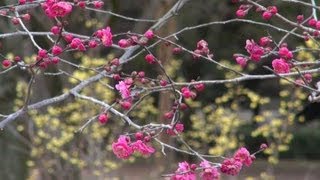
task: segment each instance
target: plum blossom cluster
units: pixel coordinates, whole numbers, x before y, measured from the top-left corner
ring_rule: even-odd
[[[84,44],[84,40],[83,42],[80,38],[72,38],[70,43],[69,46],[71,49],[75,49],[81,51],[86,51],[86,48]],[[65,37],[69,38],[68,36]]]
[[[170,129],[167,129],[166,133],[172,136],[182,133],[184,130],[184,125],[182,123],[178,123],[172,126],[174,126],[174,127]]]
[[[139,45],[143,45],[147,44],[148,41],[154,38],[154,36],[155,36],[153,31],[151,30],[147,30],[142,37],[139,38],[137,35],[133,35],[129,36],[129,38],[124,39],[120,39],[118,42],[119,47],[123,48],[127,48],[131,46],[139,44]]]
[[[31,16],[28,12],[19,15],[15,14],[16,10],[14,7],[15,6],[8,6],[6,7],[1,7],[0,10],[0,17],[6,17],[10,20],[13,25],[19,25],[20,23],[19,19],[20,20],[24,22],[29,22],[31,20]],[[19,5],[26,4],[27,2],[29,3],[33,3],[33,0],[22,0],[21,3],[19,1]]]
[[[96,40],[100,40],[104,46],[108,47],[112,45],[113,41],[113,36],[111,32],[111,28],[110,27],[106,27],[106,28],[98,30],[95,34],[95,38],[94,38],[90,40],[84,40],[77,37],[74,37],[72,34],[66,33],[62,35],[63,39],[65,40],[68,45],[66,47],[62,47],[59,43],[55,43],[51,48],[50,50],[43,49],[39,49],[38,53],[36,57],[36,61],[30,66],[37,66],[42,68],[45,69],[51,64],[55,65],[59,63],[60,62],[60,58],[56,56],[58,56],[68,49],[72,49],[82,51],[82,52],[87,50],[87,48],[94,48],[98,45],[98,41]],[[7,59],[3,60],[2,63],[3,68],[8,68],[12,66],[13,64],[17,63],[22,60],[19,56],[15,56],[14,61]],[[61,35],[62,29],[61,25],[57,26],[53,26],[50,31],[55,35]]]
[[[36,57],[36,62],[32,65],[35,66],[39,66],[39,67],[44,69],[48,67],[51,63],[52,64],[54,65],[59,63],[60,59],[58,57],[49,55],[48,51],[44,49],[40,49]],[[57,55],[61,53],[62,51],[62,49],[58,46],[54,46],[51,51],[52,51],[52,54]]]
[[[225,159],[221,165],[220,169],[222,173],[235,176],[235,175],[239,174],[240,171],[243,165],[246,165],[248,168],[252,163],[252,162],[255,158],[252,154],[252,157],[249,152],[246,148],[242,147],[243,148],[238,149],[232,158]]]
[[[178,168],[175,173],[171,178],[172,180],[176,180],[185,179],[192,180],[196,179],[196,173],[195,175],[196,165],[194,164],[190,165],[190,164],[186,162],[182,162],[178,164]]]
[[[217,168],[209,163],[208,161],[202,161],[199,166],[201,167],[199,168],[203,170],[200,172],[200,176],[202,180],[219,180],[220,178],[220,174]]]
[[[268,46],[271,41],[270,37],[262,37],[260,40],[259,45],[252,40],[247,40],[246,45],[246,50],[250,55],[249,57],[242,55],[236,54],[234,55],[235,61],[242,67],[246,67],[248,60],[252,60],[256,62],[260,61],[261,57],[271,51],[271,48]],[[282,43],[277,53],[279,57],[272,60],[272,67],[275,73],[289,73],[293,65],[293,55],[292,51],[290,51],[285,43]],[[261,12],[262,18],[267,21],[269,20],[278,13],[278,8],[275,6],[271,6],[265,7],[258,5],[254,3],[245,4],[241,1],[237,0],[232,0],[233,3],[241,3],[239,7],[236,11],[236,16],[239,18],[243,18],[247,15],[249,11],[255,7],[255,12]],[[306,25],[312,28],[305,28],[303,34],[305,40],[309,40],[311,36],[318,38],[320,34],[319,32],[320,28],[320,22],[315,18],[309,18]],[[312,77],[311,74],[304,74],[296,80],[296,84],[303,85],[312,81]],[[296,18],[297,26],[303,23],[305,19],[303,14],[299,14]]]
[[[138,45],[145,46],[148,42],[148,41],[153,39],[155,35],[153,31],[151,30],[147,30],[144,34],[144,35],[139,37],[138,35],[130,35],[128,38],[124,39],[120,39],[118,42],[119,47],[123,48],[127,48],[131,46]],[[153,54],[149,53],[145,56],[145,61],[150,64],[154,64],[157,62],[155,57]]]
[[[256,12],[261,12],[261,15],[263,19],[268,21],[269,20],[275,15],[278,13],[278,10],[276,6],[269,6],[265,9],[263,9],[259,7],[256,8]],[[241,4],[237,10],[236,12],[236,16],[239,18],[243,18],[248,14],[249,10],[253,8],[253,5],[245,4]],[[234,3],[238,2],[237,0],[233,0]]]
[[[20,60],[22,60],[20,56],[16,56],[12,59],[14,60],[6,59],[4,59],[1,64],[3,65],[1,66],[5,69],[6,69],[10,68],[13,64],[17,64],[18,63],[22,61]]]
[[[118,158],[123,159],[127,159],[135,152],[139,153],[142,155],[148,156],[154,153],[155,151],[155,149],[151,146],[147,144],[150,140],[147,136],[143,139],[143,135],[144,134],[140,133],[136,135],[136,141],[132,143],[129,136],[122,135],[118,138],[117,142],[113,142],[112,145],[112,149],[114,153]]]
[[[271,48],[269,46],[272,41],[273,40],[269,37],[261,37],[259,41],[259,44],[257,43],[253,40],[246,40],[246,44],[245,48],[249,54],[250,55],[249,57],[244,55],[235,54],[234,57],[236,61],[241,67],[245,67],[247,64],[248,60],[251,60],[255,62],[259,62],[261,60],[262,56],[269,52]]]
[[[234,56],[235,60],[241,67],[245,67],[247,64],[248,60],[251,60],[255,62],[259,62],[264,54],[271,52],[271,48],[270,44],[272,41],[272,39],[268,37],[261,37],[259,41],[259,44],[257,43],[253,40],[248,40],[247,39],[245,48],[250,55],[249,57],[248,57],[244,55],[235,54]],[[277,53],[279,57],[279,58],[274,59],[272,62],[272,66],[275,72],[278,73],[289,73],[291,68],[291,60],[293,59],[293,55],[292,51],[290,51],[285,43],[283,43],[279,49]]]
[[[199,175],[202,180],[219,180],[220,178],[220,174],[217,168],[209,163],[208,161],[202,161],[198,166],[195,164],[189,164],[189,163],[185,161],[178,164],[178,168],[173,176],[171,176],[171,180],[196,180],[197,178],[197,171],[199,171]]]
[[[194,49],[193,58],[196,60],[200,58],[202,54],[202,56],[207,56],[211,58],[213,57],[213,54],[210,54],[210,50],[208,46],[208,44],[205,40],[201,40],[197,42],[197,46],[195,51]]]
[[[195,164],[190,164],[186,162],[182,162],[178,164],[178,168],[175,172],[171,177],[172,180],[196,180],[197,178],[197,171],[199,171],[199,173],[200,179],[205,180],[219,180],[220,178],[220,172],[227,175],[231,175],[233,176],[238,175],[244,165],[248,167],[251,166],[252,163],[255,158],[254,154],[258,153],[257,152],[251,155],[247,149],[243,147],[242,147],[237,150],[233,156],[233,157],[225,159],[221,164],[213,163],[206,161],[206,160],[201,162],[198,166]],[[266,144],[262,144],[259,151],[258,152],[265,150],[268,146]]]
[[[118,58],[114,58],[113,60],[108,63],[105,67],[106,72],[113,72],[113,79],[118,82],[115,86],[115,88],[119,93],[121,97],[119,101],[119,103],[124,110],[129,110],[131,107],[133,102],[140,93],[141,91],[141,86],[146,85],[154,86],[157,84],[161,86],[166,86],[168,82],[166,80],[159,76],[159,78],[157,79],[152,79],[146,76],[144,71],[138,71],[140,72],[134,71],[129,75],[116,73],[116,69],[112,69],[111,66],[115,66],[116,67],[120,65],[119,60]],[[174,112],[176,112],[178,105],[176,102],[172,110],[172,111],[166,113],[166,119],[171,119],[173,116]],[[184,110],[188,107],[183,103],[179,103],[179,110]],[[199,84],[194,86],[197,88],[200,90],[204,90],[204,85]],[[178,125],[178,132],[182,131],[180,127],[180,125]]]
[[[250,59],[256,62],[260,61],[261,57],[264,53],[264,49],[253,40],[248,40],[247,39],[245,48],[250,55]]]
[[[53,18],[60,17],[64,17],[71,13],[72,11],[72,5],[71,3],[66,1],[52,0],[46,0],[43,4],[42,2],[42,7],[48,17]]]
[[[109,47],[112,45],[113,41],[113,35],[110,27],[107,27],[99,30],[94,33],[94,38],[88,39],[90,40],[81,39],[77,37],[75,37],[71,34],[67,33],[61,34],[62,30],[62,29],[61,25],[58,25],[51,28],[51,32],[55,35],[61,35],[65,41],[68,45],[66,47],[62,47],[57,43],[51,48],[49,52],[48,51],[44,49],[40,49],[36,58],[37,61],[36,61],[35,65],[39,66],[42,68],[46,68],[51,64],[57,64],[60,60],[57,56],[58,56],[66,50],[71,49],[77,50],[83,52],[87,50],[87,48],[93,48],[97,47],[99,39],[105,47]],[[5,62],[5,67],[9,67],[8,66]]]
[[[89,48],[93,48],[97,47],[98,43],[98,40],[100,40],[103,46],[108,47],[112,46],[113,40],[113,35],[110,27],[105,27],[107,28],[101,29],[99,30],[94,33],[94,37],[96,37],[89,40],[81,40],[83,39],[73,37],[71,34],[64,34],[63,36],[66,42],[70,44],[68,46],[72,49],[78,50],[81,51],[86,51],[88,47]],[[58,34],[60,30],[59,27],[52,27],[55,28],[50,30],[55,34]]]
[[[118,81],[120,82],[115,86],[116,88],[120,93],[122,98],[125,99],[131,99],[131,94],[130,89],[131,83],[127,78],[127,81],[126,82],[122,81]]]
[[[182,89],[181,87],[181,92],[184,98],[188,99],[191,98],[195,98],[196,97],[196,93],[189,89],[191,88],[188,87],[183,87]]]
[[[192,98],[192,99],[196,98],[197,94],[197,93],[201,92],[205,90],[205,85],[203,83],[199,83],[197,84],[193,85],[195,86],[183,87],[181,88],[181,92],[182,96],[186,99]],[[193,83],[193,80],[192,81]]]
[[[293,55],[291,51],[285,45],[279,48],[278,54],[280,57],[281,58],[275,59],[272,61],[272,66],[275,72],[278,73],[289,73],[291,68],[290,61],[293,57]]]
[[[276,6],[270,6],[268,7],[267,8],[267,9],[263,11],[262,16],[264,20],[270,20],[274,15],[278,13],[278,10]]]
[[[113,37],[111,30],[111,28],[110,27],[106,27],[106,28],[98,30],[95,34],[96,37],[99,38],[104,46],[109,47],[112,45],[113,41],[112,39]],[[91,42],[91,47],[93,42],[93,41],[89,41]]]
[[[127,78],[123,81],[119,81],[119,82],[115,87],[119,92],[121,94],[122,100],[120,102],[120,106],[121,104],[122,108],[127,110],[131,108],[133,99],[131,95],[131,91],[130,88],[133,83],[133,82],[132,78]]]
[[[41,4],[43,9],[44,10],[46,15],[51,18],[61,17],[61,18],[66,16],[71,13],[73,8],[73,4],[70,2],[62,0],[46,0],[45,2]],[[104,3],[104,2],[100,0],[90,1],[92,2],[81,1],[74,4],[77,5],[81,8],[85,8],[87,4],[92,4],[95,8],[99,9],[103,7]],[[26,3],[26,0],[19,0],[19,4],[21,4],[21,5]],[[33,0],[29,0],[29,2],[33,2]]]
[[[290,66],[286,60],[282,58],[278,58],[280,59],[274,59],[272,62],[272,66],[275,72],[278,73],[289,73],[290,71]]]
[[[130,109],[135,98],[135,95],[140,92],[132,89],[139,86],[147,84],[154,86],[156,82],[161,86],[168,86],[168,81],[159,76],[158,80],[151,80],[151,78],[147,78],[144,71],[137,72],[133,71],[131,74],[131,76],[125,75],[127,77],[124,77],[117,73],[113,73],[113,79],[118,81],[114,88],[119,92],[120,96],[121,94],[121,99],[119,103],[123,109],[128,110]],[[205,83],[198,83],[191,86],[181,88],[181,95],[186,99],[192,98],[196,98],[197,94],[205,90]],[[173,106],[171,111],[164,113],[164,118],[170,120],[174,117],[174,113],[178,110],[183,110],[187,109],[187,105],[185,103],[181,103],[175,102]],[[105,68],[108,72],[111,71],[110,65],[119,66],[119,59],[115,57]],[[176,131],[179,133],[183,132],[183,124],[178,123],[174,125]],[[171,135],[175,134],[173,129],[166,132]],[[194,83],[194,80],[190,81]],[[136,93],[132,93],[133,91]]]
[[[242,0],[241,3],[237,10],[236,9],[235,13],[238,18],[243,18],[247,15],[249,11],[255,7],[255,12],[260,13],[261,13],[261,17],[265,20],[268,21],[279,12],[277,6],[272,5],[272,6],[263,7],[252,3],[248,4],[244,4]],[[305,40],[309,40],[311,35],[315,38],[318,38],[320,34],[319,29],[320,31],[320,21],[314,18],[309,18],[308,21],[307,25],[312,28],[315,28],[313,29],[304,29],[303,35],[304,35]],[[299,14],[296,18],[297,26],[301,24],[305,19],[303,14]],[[230,0],[234,3],[238,3],[241,1],[237,0]]]
[[[319,37],[320,33],[319,31],[320,29],[320,21],[313,18],[312,18],[308,20],[308,26],[310,26],[310,27],[315,29],[316,30],[312,32],[312,34],[315,38]],[[306,35],[305,40],[309,40],[309,38],[308,33],[305,32],[304,34]],[[303,17],[299,18],[302,19],[303,19]],[[297,18],[298,20],[298,17]]]

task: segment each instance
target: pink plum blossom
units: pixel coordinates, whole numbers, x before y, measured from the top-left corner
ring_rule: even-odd
[[[280,58],[281,59],[274,59],[272,62],[272,66],[275,72],[278,73],[289,73],[290,71],[290,66],[284,59]]]
[[[220,173],[219,173],[217,168],[213,166],[210,165],[208,161],[203,161],[200,163],[200,167],[204,169],[203,170],[200,174],[201,179],[204,180],[219,180],[220,178]]]
[[[177,123],[174,128],[176,128],[174,129],[178,132],[177,133],[182,133],[184,129],[184,125],[181,123]],[[173,136],[176,135],[176,132],[172,129],[167,129],[166,133]]]
[[[242,163],[248,167],[252,164],[252,160],[249,152],[246,148],[242,147],[243,148],[238,149],[234,155],[233,158],[238,161]]]
[[[147,156],[152,154],[156,151],[155,150],[153,147],[149,146],[142,141],[141,140],[137,140],[137,141],[131,144],[134,151],[136,151],[142,154],[143,155],[147,155]]]
[[[177,166],[179,166],[175,173],[176,174],[171,177],[171,180],[196,180],[196,175],[195,173],[191,168],[190,164],[186,162],[182,162]]]
[[[236,176],[235,175],[239,174],[240,171],[242,167],[242,163],[232,158],[228,159],[225,159],[222,164],[220,169],[222,173],[226,173],[225,174]]]
[[[112,46],[113,42],[113,35],[111,31],[111,28],[110,27],[106,27],[106,28],[98,30],[95,34],[95,36],[99,38],[104,46],[108,47]]]
[[[115,86],[116,88],[120,93],[122,98],[125,99],[130,99],[131,97],[130,98],[131,93],[129,87],[130,89],[130,85],[128,85],[123,81],[119,81],[119,83]]]
[[[115,155],[119,158],[123,159],[127,159],[132,155],[133,151],[132,147],[129,145],[130,141],[129,137],[122,135],[121,135],[117,141],[112,143],[112,149]]]
[[[260,61],[261,57],[264,53],[264,51],[262,47],[261,47],[257,44],[256,44],[254,40],[248,40],[247,39],[245,48],[250,55],[250,59],[252,59],[252,60],[257,62]]]
[[[60,17],[64,17],[70,13],[71,13],[72,9],[72,7],[71,3],[63,1],[57,2],[56,2],[52,0],[47,0],[42,6],[45,11],[46,15],[51,18]]]

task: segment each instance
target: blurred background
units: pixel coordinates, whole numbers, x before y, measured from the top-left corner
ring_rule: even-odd
[[[233,84],[215,85],[209,86],[193,100],[185,101],[189,108],[183,112],[181,121],[185,124],[184,139],[194,148],[205,154],[229,156],[239,147],[246,146],[252,153],[258,150],[261,143],[267,143],[270,148],[263,153],[257,154],[257,161],[249,168],[244,168],[238,177],[223,177],[223,179],[319,179],[320,157],[319,104],[307,102],[308,92],[278,79],[254,80]],[[134,133],[135,131],[121,122],[117,117],[112,117],[109,123],[103,126],[96,122],[92,124],[81,133],[75,132],[90,118],[100,113],[101,108],[87,102],[71,98],[59,104],[34,111],[12,123],[0,133],[0,179],[131,179],[161,179],[161,175],[174,172],[179,161],[198,163],[196,158],[166,149],[166,157],[161,153],[159,144],[153,142],[158,151],[149,158],[136,156],[126,161],[116,159],[111,150],[111,143],[123,132]],[[233,57],[234,52],[246,54],[244,47],[247,39],[258,41],[260,37],[270,35],[277,43],[285,34],[262,26],[237,22],[223,25],[214,25],[187,31],[179,35],[177,39],[170,39],[193,51],[198,41],[202,39],[206,40],[217,61],[249,74],[268,74],[262,66],[270,66],[273,57],[267,58],[255,64],[251,62],[244,70],[235,64]],[[174,47],[162,43],[151,49],[163,63],[171,77],[178,82],[188,82],[194,79],[206,80],[231,78],[237,76],[204,60],[194,61],[191,54],[183,53],[176,55],[171,54]],[[213,21],[222,21],[235,18],[235,12],[238,7],[229,1],[213,0],[198,0],[187,3],[183,9],[163,27],[155,32],[159,36],[165,37],[183,28]],[[75,7],[71,15],[66,19],[69,23],[65,30],[79,34],[90,35],[98,29],[110,26],[114,34],[130,31],[143,34],[153,23],[131,21],[106,14]],[[50,67],[36,76],[36,80],[32,90],[31,103],[61,94],[84,79],[95,74],[91,70],[77,68],[62,62],[58,65]],[[176,1],[172,0],[106,0],[103,9],[134,18],[157,19],[167,12]],[[0,76],[0,113],[8,114],[22,107],[30,75],[26,72],[18,69]],[[166,122],[162,115],[171,110],[173,97],[166,93],[158,93],[148,97],[129,115],[140,124],[152,122]],[[66,60],[85,67],[98,67],[121,55],[123,51],[110,48],[99,47],[83,54],[78,52],[64,53],[61,57]],[[26,63],[34,59],[36,50],[26,35],[0,39],[1,45],[0,53],[10,58],[20,55]],[[31,21],[26,25],[30,31],[49,31],[55,22],[43,15],[43,10],[38,7],[27,11],[31,16]],[[145,71],[147,77],[156,78],[161,72],[157,67],[146,64],[143,54],[127,64],[123,65],[122,71],[129,74],[133,71]],[[86,88],[81,93],[96,97],[111,104],[118,95],[98,82]],[[311,15],[311,9],[289,3],[271,1],[277,5],[281,14],[293,20],[298,14]],[[298,47],[319,48],[315,43],[289,36],[286,41],[290,50]],[[8,18],[0,17],[0,34],[16,31],[18,27],[14,26]],[[302,61],[314,61],[319,57],[318,53],[301,51],[295,54],[296,59]],[[48,49],[53,45],[46,36],[36,36],[36,41],[43,47]],[[173,138],[163,135],[161,140],[184,149],[182,145]],[[247,18],[257,21],[263,21],[259,14],[251,12]],[[289,30],[291,28],[274,18],[269,22]],[[61,69],[71,75],[54,76],[47,74],[57,72]],[[0,7],[17,1],[1,0]],[[101,80],[113,86],[116,82],[108,78]],[[318,75],[314,74],[313,83],[317,81]],[[222,162],[221,157],[211,161]],[[115,43],[122,37],[116,36]]]

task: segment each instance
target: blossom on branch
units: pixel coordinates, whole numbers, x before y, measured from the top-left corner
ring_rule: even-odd
[[[56,45],[55,44],[52,48],[52,54],[55,55],[60,55],[61,54],[63,50],[60,46]]]
[[[240,56],[235,56],[235,60],[237,63],[238,64],[243,68],[247,65],[247,60],[248,62],[247,58]]]
[[[167,129],[166,133],[172,136],[177,135],[177,132],[178,134],[183,132],[184,128],[184,125],[181,123],[177,123],[174,128],[175,129]]]
[[[130,88],[130,85],[128,85],[123,81],[121,81],[115,86],[117,90],[118,90],[121,95],[122,98],[127,100],[131,99],[131,92],[129,88]]]
[[[111,31],[111,28],[110,27],[106,27],[106,28],[98,30],[95,34],[96,37],[99,38],[104,46],[108,47],[112,46],[113,42],[113,35]]]
[[[204,169],[203,170],[200,174],[201,179],[204,180],[219,180],[220,178],[220,173],[219,173],[217,168],[211,165],[210,165],[208,161],[203,161],[200,163],[200,167]]]
[[[287,59],[288,60],[289,60],[293,58],[293,55],[291,51],[289,51],[287,47],[281,47],[278,52],[280,57],[283,58]]]
[[[246,148],[242,147],[243,148],[238,149],[234,155],[234,157],[233,157],[235,160],[240,162],[244,164],[248,167],[252,164],[252,160],[249,152]]]
[[[179,163],[178,168],[173,176],[171,176],[171,180],[196,180],[196,175],[194,171],[194,170],[191,169],[191,165],[185,161],[186,162],[183,162]]]
[[[132,155],[133,151],[132,147],[129,145],[130,141],[130,138],[127,136],[121,135],[117,141],[112,143],[112,149],[115,155],[119,158],[123,159],[127,159]]]
[[[210,58],[213,57],[213,54],[210,54],[210,50],[209,49],[208,44],[205,40],[201,40],[197,42],[197,48],[198,49],[194,50],[193,54],[193,58],[196,60],[200,58],[201,54],[203,56],[209,56]]]
[[[42,4],[43,9],[44,9],[47,16],[51,18],[60,17],[64,17],[70,13],[71,13],[72,9],[72,7],[71,3],[63,1],[56,2],[55,0],[47,0],[46,2]]]
[[[281,59],[274,59],[272,62],[272,66],[275,72],[278,73],[289,73],[290,71],[290,66],[284,59],[280,58]]]
[[[247,39],[245,48],[250,55],[250,59],[252,59],[252,60],[257,62],[260,61],[261,57],[264,53],[264,51],[262,47],[261,47],[257,44],[256,44],[254,40],[248,40]]]
[[[241,162],[234,159],[235,158],[232,158],[224,160],[222,164],[220,169],[221,171],[221,172],[226,174],[235,176],[235,175],[239,174],[240,171],[242,167],[242,163]]]
[[[86,51],[86,48],[81,39],[77,38],[73,38],[71,41],[71,43],[69,44],[72,49],[78,49],[80,51]]]
[[[137,141],[131,144],[134,151],[136,151],[142,154],[142,155],[146,155],[147,156],[152,154],[156,151],[155,150],[153,147],[149,146],[142,141],[141,140],[137,140]]]

